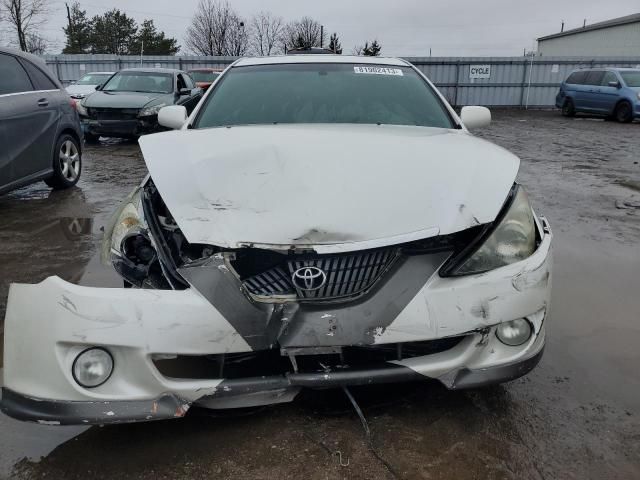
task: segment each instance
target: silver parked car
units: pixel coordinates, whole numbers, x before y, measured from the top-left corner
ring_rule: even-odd
[[[37,56],[0,47],[0,143],[3,147],[0,151],[0,194],[43,179],[51,188],[67,188],[76,184],[80,176],[82,167],[82,132],[75,104],[62,86]]]

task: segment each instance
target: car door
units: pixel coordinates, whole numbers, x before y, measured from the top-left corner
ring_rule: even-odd
[[[586,111],[597,113],[601,112],[601,108],[599,106],[599,95],[601,86],[601,82],[605,72],[602,70],[590,70],[586,77],[584,88],[583,88],[581,101],[582,109]]]
[[[51,93],[59,89],[49,81],[54,88],[47,88],[29,75],[18,57],[0,52],[0,84],[4,84],[1,91],[9,100],[3,120],[4,124],[6,165],[2,172],[3,184],[14,183],[44,174],[52,165],[52,153],[59,116],[59,101]]]
[[[598,110],[608,114],[613,113],[616,104],[620,97],[620,90],[619,88],[620,82],[616,74],[611,71],[607,71],[603,76],[596,99],[598,106]],[[608,85],[612,82],[617,83],[617,86]]]
[[[190,94],[188,95],[181,96],[178,102],[178,104],[185,106],[189,114],[191,113],[199,101],[202,96],[202,89],[196,88],[195,84],[189,75],[185,74],[178,74],[177,84],[179,93],[180,89],[186,88],[190,90]]]

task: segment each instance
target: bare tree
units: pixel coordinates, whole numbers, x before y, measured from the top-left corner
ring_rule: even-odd
[[[352,55],[360,56],[363,54],[364,46],[360,45],[356,45],[352,50]]]
[[[218,55],[240,56],[245,54],[248,48],[248,37],[243,20],[230,6],[228,2],[224,2],[217,0],[200,0],[197,9],[187,30],[185,41],[186,47],[198,54],[211,56]]]
[[[301,20],[292,22],[288,24],[285,30],[285,39],[284,43],[286,49],[319,47],[326,44],[326,36],[320,23],[309,17],[303,17]]]
[[[251,25],[251,32],[250,47],[253,54],[261,56],[269,56],[282,41],[285,28],[283,18],[274,16],[271,13],[262,11],[253,17]]]
[[[46,22],[46,15],[48,12],[47,0],[0,0],[0,16],[10,27],[17,36],[17,44],[22,51],[28,51],[28,37],[31,35],[36,36],[41,26]],[[40,36],[40,43],[44,42]]]
[[[38,55],[42,55],[46,52],[47,46],[47,41],[42,37],[36,34],[28,34],[26,37],[26,51],[30,53]]]

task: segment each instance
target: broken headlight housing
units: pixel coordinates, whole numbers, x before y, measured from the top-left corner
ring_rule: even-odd
[[[157,255],[148,233],[142,214],[141,196],[142,188],[138,187],[126,198],[114,214],[108,227],[105,231],[102,250],[102,260],[105,265],[112,265],[121,276],[128,282],[137,286],[142,286],[148,278],[153,264],[157,259]]]
[[[532,255],[536,248],[536,225],[533,212],[524,189],[517,184],[512,191],[510,204],[498,218],[492,228],[479,237],[479,242],[475,242],[468,249],[452,259],[452,264],[444,268],[444,276],[456,276],[482,273],[491,270],[523,260]]]

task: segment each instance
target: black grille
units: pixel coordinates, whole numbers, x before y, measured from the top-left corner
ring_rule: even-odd
[[[299,299],[308,300],[321,300],[355,296],[369,289],[396,259],[398,255],[398,249],[381,249],[337,255],[294,256],[288,257],[280,263],[260,273],[244,279],[243,283],[245,287],[251,294],[260,296],[290,295],[295,294]],[[304,288],[304,284],[299,281],[294,284],[293,275],[297,271],[306,267],[312,267],[320,270],[326,275],[324,284],[320,288],[310,289]]]
[[[88,112],[90,117],[90,118],[98,120],[129,120],[136,119],[140,109],[133,109],[103,108],[90,108]]]

